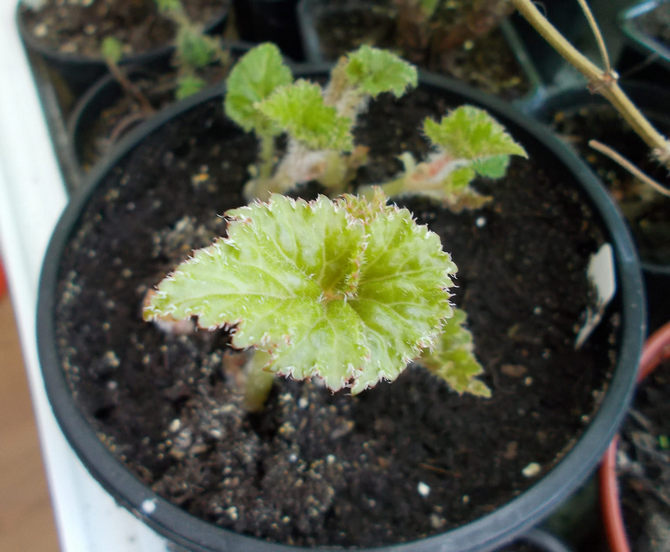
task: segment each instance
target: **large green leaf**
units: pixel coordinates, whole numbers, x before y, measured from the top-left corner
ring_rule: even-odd
[[[247,131],[253,130],[260,134],[279,131],[273,128],[270,123],[262,113],[257,109],[257,105],[279,87],[291,83],[293,79],[291,71],[283,62],[280,51],[274,44],[264,43],[250,50],[237,62],[231,71],[227,81],[227,90],[224,103],[226,115]]]
[[[357,393],[383,379],[394,380],[411,360],[435,340],[444,320],[451,315],[448,290],[456,268],[441,248],[439,237],[414,222],[409,211],[386,206],[382,201],[370,204],[348,196],[334,202],[322,197],[310,202],[274,195],[268,203],[257,203],[226,213],[230,220],[227,237],[198,252],[161,283],[144,312],[145,319],[197,317],[199,325],[206,328],[234,327],[233,345],[240,348],[255,347],[271,354],[270,371],[300,379],[320,376],[331,390],[349,387]]]

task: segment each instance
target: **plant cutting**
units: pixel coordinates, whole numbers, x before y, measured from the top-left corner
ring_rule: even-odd
[[[245,401],[251,411],[262,407],[271,389],[273,373],[300,379],[319,377],[332,392],[349,386],[355,395],[383,380],[394,381],[412,359],[426,351],[426,365],[458,391],[490,396],[487,386],[473,378],[483,370],[472,354],[472,336],[461,326],[465,314],[454,315],[449,304],[450,275],[457,269],[443,251],[437,236],[414,224],[410,211],[387,206],[383,188],[392,189],[397,195],[429,193],[453,208],[479,205],[485,200],[468,186],[476,175],[503,177],[510,154],[525,155],[525,151],[483,109],[461,107],[438,122],[427,118],[423,128],[436,150],[427,161],[417,164],[411,154],[403,153],[404,173],[393,181],[365,193],[371,200],[348,195],[333,202],[323,197],[309,203],[273,195],[268,201],[228,212],[227,237],[193,255],[149,295],[143,316],[167,325],[196,316],[201,329],[234,328],[233,347],[256,349],[246,369]],[[333,69],[325,90],[304,80],[293,82],[277,48],[268,44],[256,47],[243,57],[230,74],[225,110],[241,126],[254,129],[261,142],[261,159],[246,190],[264,198],[269,192],[286,192],[312,179],[322,183],[329,191],[342,192],[351,178],[351,157],[356,157],[352,129],[356,118],[372,97],[388,91],[400,97],[408,86],[416,84],[416,69],[389,52],[364,46],[339,61]],[[275,135],[279,130],[289,133],[287,152],[275,168]]]
[[[367,147],[366,162],[333,187],[334,201],[318,195],[328,193],[321,162],[313,165],[318,178],[286,189],[304,199],[271,194],[250,205],[243,195],[249,181],[259,180],[263,150],[256,135],[220,115],[224,106],[220,94],[194,98],[165,112],[126,142],[108,163],[96,170],[94,183],[72,200],[44,266],[39,339],[47,387],[67,433],[87,466],[119,500],[178,544],[194,550],[253,549],[284,550],[286,545],[369,547],[392,544],[397,550],[479,550],[509,539],[544,516],[557,500],[585,478],[613,430],[629,391],[629,375],[620,363],[630,361],[630,341],[623,347],[609,339],[641,331],[634,269],[626,237],[614,237],[608,225],[618,218],[597,185],[582,193],[573,187],[586,172],[566,168],[576,161],[554,141],[540,136],[536,126],[501,105],[433,77],[419,79],[417,88],[399,97],[383,92],[357,116],[351,144],[329,150],[325,144],[307,142],[293,119],[274,108],[291,94],[312,90],[310,104],[348,134],[326,99],[328,72],[302,73],[260,96],[250,105],[289,131],[273,131],[274,156],[268,157],[267,183],[284,182],[274,178],[294,152],[293,139],[308,158],[347,163],[358,145]],[[204,269],[208,260],[180,266],[198,248],[195,259],[222,249],[222,261],[234,267],[236,258],[257,267],[244,277],[237,266],[228,274],[230,290],[269,278],[264,288],[295,296],[298,307],[264,328],[263,314],[238,321],[233,305],[220,329],[196,331],[189,315],[178,327],[161,309],[161,291],[170,291],[167,280],[154,295],[147,293],[170,272]],[[358,321],[367,301],[385,315],[374,317],[372,329],[393,325],[394,315],[374,296],[372,252],[382,252],[378,266],[415,265],[418,256],[441,273],[437,279],[407,279],[430,320],[418,320],[387,347]],[[486,108],[525,146],[530,161],[512,158],[505,176],[497,180],[450,146],[436,129]],[[455,213],[434,198],[403,192],[389,205],[367,185],[393,182],[412,172],[397,157],[411,152],[415,168],[447,165],[444,151],[464,160],[443,174],[444,180],[468,165],[480,177],[466,183],[482,195],[495,197],[478,208]],[[447,382],[426,370],[426,358],[402,364],[432,342],[436,344],[440,326],[464,336],[452,350],[460,358],[475,353],[485,373],[472,374],[492,391],[488,400],[451,391]],[[603,322],[579,350],[574,345],[576,323],[588,304],[587,258],[608,240],[613,247],[620,292]],[[254,361],[270,371],[272,386],[261,410],[250,413],[241,390]],[[412,301],[403,300],[403,278],[386,279],[382,294],[403,314],[412,317]],[[462,331],[462,315],[448,318],[445,295],[467,313],[476,349]],[[294,236],[327,256],[308,256],[308,246],[297,251],[297,265],[283,264]],[[273,232],[287,213],[305,216],[297,231]],[[327,321],[357,341],[334,349]],[[298,336],[315,337],[332,355],[298,345]],[[394,250],[378,244],[398,242],[403,252],[398,261],[381,262]],[[302,366],[303,381],[272,376],[290,371],[290,365]],[[375,373],[374,359],[390,355],[388,375]],[[296,355],[311,355],[320,371],[305,370]],[[451,280],[451,262],[458,264],[458,289],[442,290]],[[319,379],[357,391],[332,393]],[[198,323],[210,327],[206,305],[198,308]],[[427,116],[436,151],[422,131]],[[341,232],[325,233],[327,220],[338,222]],[[170,330],[142,321],[142,310]],[[267,266],[285,276],[278,280],[258,269]],[[569,234],[575,215],[582,219],[577,233]],[[441,241],[452,252],[453,262],[436,246]],[[383,230],[404,227],[394,240]],[[601,404],[592,391],[607,388]],[[616,325],[623,307],[634,310]],[[534,157],[556,151],[537,166]],[[252,72],[245,84],[257,94]]]

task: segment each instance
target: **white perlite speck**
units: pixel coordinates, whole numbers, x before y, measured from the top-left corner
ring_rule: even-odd
[[[430,493],[431,489],[428,485],[423,482],[419,482],[417,486],[417,490],[419,494],[423,497],[427,497]]]
[[[141,508],[144,513],[149,515],[155,512],[156,508],[156,503],[155,499],[147,499],[142,502],[141,507]]]
[[[537,476],[541,471],[541,465],[535,462],[531,462],[522,470],[522,474],[526,477],[529,478]]]

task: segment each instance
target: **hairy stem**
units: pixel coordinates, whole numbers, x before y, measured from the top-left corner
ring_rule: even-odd
[[[260,151],[259,158],[260,156],[259,179],[264,180],[268,179],[271,177],[274,164],[275,150],[275,141],[273,136],[265,134],[260,136]]]
[[[644,116],[618,85],[616,74],[601,69],[587,58],[566,40],[556,28],[540,13],[531,0],[512,0],[515,7],[547,42],[567,61],[586,77],[589,83],[589,89],[604,96],[653,151],[655,156],[670,168],[670,143]]]
[[[269,358],[269,354],[259,350],[254,350],[245,367],[246,376],[246,380],[244,392],[244,403],[248,412],[258,412],[262,410],[272,387],[274,379],[274,374],[263,369],[268,362]]]

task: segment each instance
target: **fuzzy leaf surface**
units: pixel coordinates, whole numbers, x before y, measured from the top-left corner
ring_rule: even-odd
[[[384,92],[391,92],[397,97],[402,96],[408,87],[417,87],[417,72],[416,68],[393,53],[388,51],[364,45],[348,56],[346,72],[352,85],[359,87],[373,98]]]
[[[320,87],[304,80],[298,80],[294,84],[281,87],[259,105],[258,110],[277,126],[308,147],[315,150],[324,149],[343,151],[351,151],[353,147],[353,136],[351,132],[352,120],[338,115],[334,107],[325,105]]]
[[[257,108],[257,104],[272,94],[278,87],[290,84],[293,79],[291,71],[283,62],[279,49],[274,44],[266,43],[255,47],[245,54],[235,65],[231,71],[227,81],[227,90],[224,105],[226,115],[247,131],[253,130],[260,134],[275,134],[279,132]]]
[[[483,373],[483,369],[473,353],[473,341],[471,333],[464,326],[466,319],[466,312],[455,308],[453,317],[446,321],[444,329],[433,350],[425,351],[419,362],[437,376],[445,380],[450,387],[460,394],[466,392],[474,395],[488,398],[492,395],[490,389],[476,377]]]
[[[455,158],[475,160],[504,155],[516,155],[527,156],[525,150],[508,134],[503,126],[484,110],[473,106],[465,105],[457,108],[441,119],[439,123],[429,118],[425,120],[424,131],[430,140]]]
[[[270,371],[299,379],[320,376],[332,391],[350,386],[355,394],[383,379],[395,379],[410,361],[435,340],[444,320],[451,315],[448,290],[455,268],[436,235],[413,222],[410,212],[381,204],[365,207],[349,196],[334,202],[322,197],[310,202],[274,195],[268,203],[257,203],[226,213],[230,220],[227,237],[198,252],[161,283],[144,312],[145,319],[166,317],[179,320],[197,315],[199,325],[208,329],[234,325],[233,346],[240,348],[255,347],[271,355]]]

